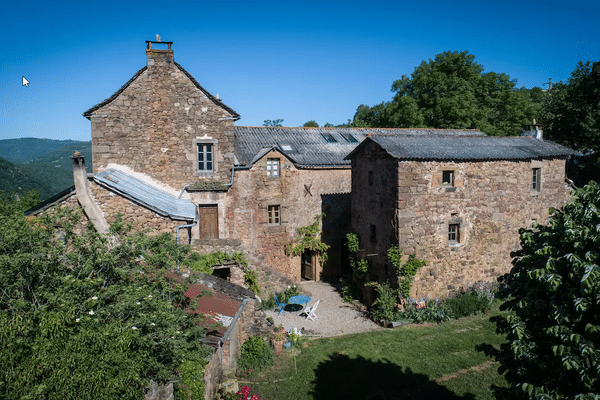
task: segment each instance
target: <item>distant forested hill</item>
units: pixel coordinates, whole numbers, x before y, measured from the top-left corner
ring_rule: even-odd
[[[44,200],[61,191],[73,185],[72,169],[70,156],[76,151],[80,151],[85,156],[87,166],[91,165],[91,142],[85,142],[70,140],[61,141],[48,139],[26,138],[12,139],[0,140],[0,190],[7,192],[23,193],[33,189],[40,191],[40,199]]]

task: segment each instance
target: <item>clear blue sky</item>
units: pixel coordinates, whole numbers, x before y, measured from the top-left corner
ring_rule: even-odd
[[[160,34],[164,41],[174,41],[175,59],[211,93],[220,95],[224,102],[242,116],[237,125],[262,125],[264,120],[282,118],[285,126],[299,126],[312,118],[320,124],[347,122],[360,104],[372,105],[392,99],[391,83],[405,74],[409,76],[419,63],[445,51],[469,51],[486,70],[507,73],[521,87],[540,86],[549,79],[566,81],[579,60],[600,60],[600,1],[546,1],[510,0],[468,1],[464,0],[394,1],[188,1],[44,1],[5,2],[0,11],[0,139],[25,137],[90,140],[90,123],[81,113],[110,96],[145,65],[145,42]],[[31,82],[28,88],[22,86],[22,75]]]

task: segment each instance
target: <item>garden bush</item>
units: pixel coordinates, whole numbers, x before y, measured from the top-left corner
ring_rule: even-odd
[[[259,371],[265,368],[272,366],[274,361],[274,352],[272,347],[260,336],[251,336],[241,347],[240,356],[238,362],[238,369],[242,372],[251,373],[249,372]]]
[[[444,304],[453,316],[453,318],[459,318],[478,313],[482,313],[488,310],[491,303],[489,299],[475,290],[471,290],[466,292],[458,294],[456,297],[447,299]]]

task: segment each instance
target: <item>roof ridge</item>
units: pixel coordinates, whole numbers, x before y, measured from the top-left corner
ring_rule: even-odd
[[[174,65],[189,78],[192,83],[200,90],[211,100],[218,106],[224,109],[238,119],[240,118],[240,115],[232,109],[226,105],[219,99],[216,98],[199,84],[194,77],[179,64],[173,60]]]
[[[144,66],[134,74],[132,78],[131,78],[123,85],[111,96],[87,110],[82,113],[83,116],[90,119],[92,113],[98,109],[111,102],[117,98],[126,88],[146,70],[147,70],[147,66]]]

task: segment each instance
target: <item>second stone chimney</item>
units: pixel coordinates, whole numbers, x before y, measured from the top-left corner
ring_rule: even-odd
[[[147,59],[147,65],[149,69],[155,66],[166,66],[171,67],[173,66],[174,56],[173,50],[171,48],[173,42],[153,41],[146,41],[147,47],[146,51]]]

